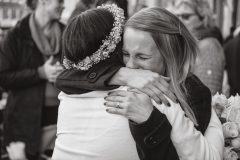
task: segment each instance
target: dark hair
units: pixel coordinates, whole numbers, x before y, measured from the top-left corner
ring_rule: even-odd
[[[102,44],[102,42],[110,33],[113,27],[114,18],[113,17],[112,13],[111,13],[105,9],[99,8],[94,8],[96,9],[91,9],[86,11],[75,17],[71,20],[70,21],[65,30],[63,34],[62,40],[62,44],[63,54],[67,58],[75,63],[85,58],[86,57],[91,55],[99,49]],[[111,54],[113,54],[121,48],[122,43],[119,43],[114,53]]]
[[[95,0],[82,0],[82,3],[88,8],[90,8],[90,4],[91,5],[95,3]]]
[[[124,10],[124,15],[127,20],[128,16],[128,1],[126,0],[97,0],[96,5],[97,6],[102,6],[100,5],[104,4],[108,2],[115,3],[116,5]]]
[[[26,4],[30,9],[35,10],[37,5],[38,0],[26,0]]]

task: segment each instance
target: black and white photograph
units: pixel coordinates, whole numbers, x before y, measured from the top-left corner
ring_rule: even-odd
[[[240,0],[0,0],[0,160],[240,160],[240,4]]]

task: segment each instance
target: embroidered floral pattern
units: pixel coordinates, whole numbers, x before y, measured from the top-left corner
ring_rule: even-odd
[[[109,55],[115,50],[117,45],[121,40],[121,35],[123,31],[123,27],[125,19],[124,15],[124,11],[120,8],[116,6],[118,5],[113,4],[109,5],[103,5],[98,7],[98,8],[102,8],[107,10],[111,12],[112,13],[114,18],[114,22],[113,27],[110,33],[106,38],[106,39],[101,42],[103,43],[97,51],[90,56],[88,56],[82,60],[77,63],[75,63],[71,61],[64,56],[63,63],[63,64],[66,69],[70,69],[74,68],[80,70],[87,70],[93,66],[93,65],[98,63],[102,60],[104,60],[110,57]]]

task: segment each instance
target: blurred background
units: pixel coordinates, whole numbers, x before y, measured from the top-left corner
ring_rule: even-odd
[[[214,14],[217,26],[221,29],[224,38],[231,34],[231,30],[232,32],[236,27],[240,25],[240,2],[237,0],[208,0],[211,8]],[[25,2],[27,0],[0,0],[0,33],[1,37],[4,35],[5,31],[14,25],[19,19],[27,14],[30,10],[26,7]],[[129,0],[129,5],[128,6],[129,10],[129,14],[130,16],[138,10],[143,7],[156,5],[156,4],[160,6],[165,7],[171,4],[173,0]],[[62,22],[66,22],[69,17],[74,9],[75,9],[76,5],[81,0],[65,0],[65,9],[62,15]]]

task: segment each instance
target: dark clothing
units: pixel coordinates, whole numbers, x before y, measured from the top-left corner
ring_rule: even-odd
[[[216,38],[222,46],[223,44],[223,37],[221,32],[219,28],[215,26],[216,27],[205,28],[207,27],[202,27],[198,28],[196,32],[197,32],[196,35],[200,41],[201,39],[202,41],[202,39],[211,37],[212,38]]]
[[[168,121],[165,115],[156,109],[154,109],[150,117],[144,124],[136,125],[134,123],[130,124],[131,132],[136,142],[139,155],[141,160],[147,160],[168,159],[178,159],[176,154],[177,154],[170,138],[171,126]],[[204,135],[210,121],[211,113],[211,94],[209,89],[194,75],[190,75],[186,81],[186,86],[189,94],[188,98],[190,106],[193,111],[195,115],[199,125],[196,129],[200,131]]]
[[[95,90],[109,90],[118,88],[120,86],[114,86],[108,85],[108,82],[111,78],[120,68],[124,66],[124,65],[121,59],[120,55],[116,54],[112,54],[111,57],[107,59],[96,64],[88,70],[87,71],[83,71],[75,69],[69,70],[65,70],[58,76],[55,84],[58,89],[68,94],[81,94]]]
[[[129,125],[131,133],[136,143],[136,146],[139,157],[142,160],[156,160],[160,159],[169,160],[178,160],[179,158],[177,154],[176,150],[170,138],[170,135],[172,127],[165,115],[155,108],[154,109],[150,116],[148,120],[141,124],[137,124],[131,121],[129,121]]]
[[[133,122],[129,122],[131,132],[136,143],[138,153],[141,160],[156,160],[160,159],[169,160],[175,160],[179,159],[176,151],[170,138],[171,129],[171,125],[168,121],[165,115],[163,114],[155,108],[147,121],[141,124],[137,124]],[[107,83],[111,78],[120,68],[124,64],[118,63],[117,65],[117,61],[112,61],[108,59],[108,61],[103,61],[93,67],[89,71],[71,70],[65,70],[57,79],[56,84],[57,88],[68,94],[80,94],[94,90],[109,90],[118,87],[110,86]],[[191,74],[186,81],[186,87],[188,91],[188,97],[189,103],[195,114],[199,124],[196,128],[204,134],[206,130],[210,120],[211,114],[211,95],[210,91],[196,76]]]
[[[240,48],[240,35],[238,35],[238,36],[229,41],[224,47],[224,49],[226,60],[226,69],[228,73],[228,77],[230,88],[230,95],[236,95],[237,93],[240,94],[240,69],[239,71],[240,65],[240,52],[239,54]]]
[[[0,47],[0,86],[8,91],[8,98],[6,107],[4,115],[4,144],[7,145],[13,141],[21,141],[26,143],[26,153],[34,155],[39,151],[42,110],[43,106],[44,108],[46,80],[40,78],[38,72],[38,67],[44,65],[44,59],[43,55],[37,47],[32,38],[29,26],[29,20],[30,14],[17,23],[17,25],[9,31]],[[56,61],[60,59],[60,52],[54,58]],[[64,28],[63,24],[60,24],[62,32]]]
[[[210,121],[211,115],[211,102],[212,98],[210,90],[202,83],[198,77],[192,74],[190,74],[187,78],[185,82],[188,93],[187,97],[188,101],[188,102],[196,117],[199,126],[195,128],[200,131],[204,135]]]

